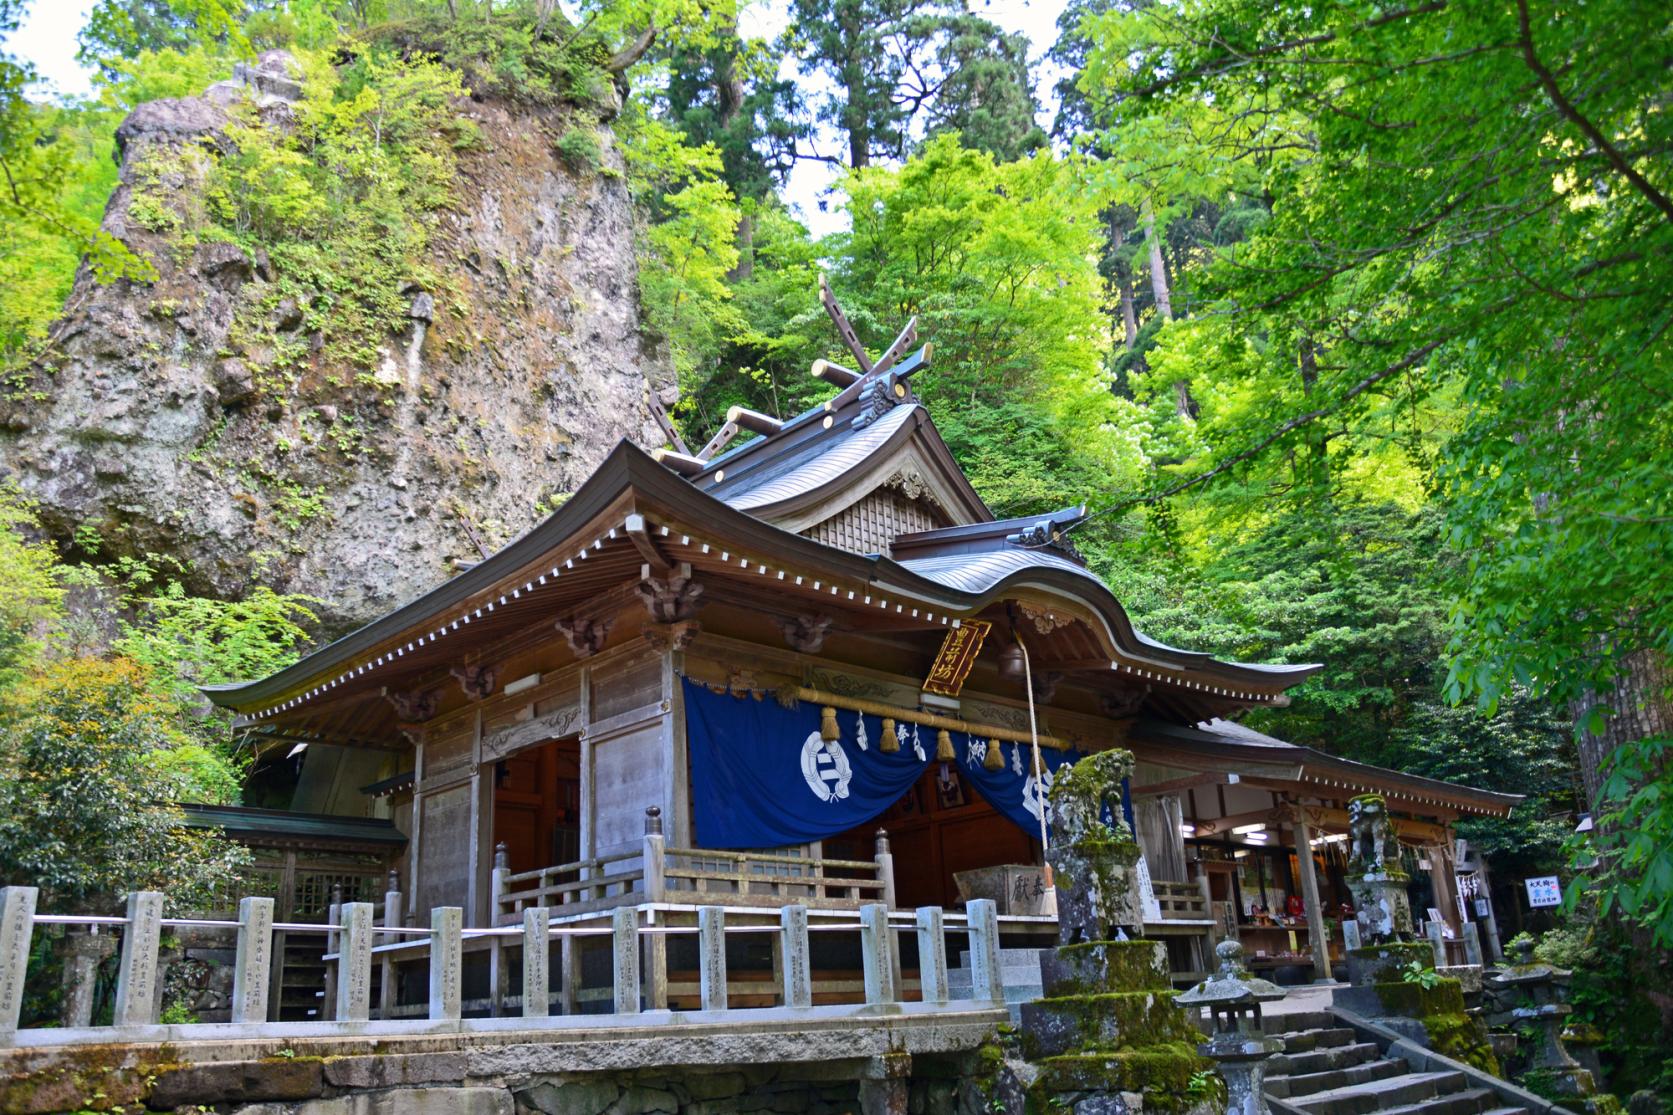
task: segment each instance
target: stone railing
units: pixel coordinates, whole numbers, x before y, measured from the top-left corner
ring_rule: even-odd
[[[1211,905],[1206,889],[1206,879],[1201,887],[1197,882],[1179,882],[1158,880],[1151,883],[1164,920],[1207,921],[1212,919]]]
[[[328,923],[274,923],[272,898],[244,898],[235,921],[163,917],[164,895],[152,891],[129,894],[123,916],[37,915],[35,888],[0,887],[0,1047],[366,1033],[445,1032],[485,1027],[504,1029],[508,1019],[464,1019],[461,986],[463,941],[476,936],[523,951],[521,1010],[526,1025],[563,1025],[571,1019],[549,1018],[552,995],[548,958],[553,940],[608,936],[613,950],[611,1014],[673,1024],[717,1022],[711,1011],[745,1019],[766,1010],[813,1010],[814,975],[810,949],[811,932],[858,932],[862,960],[864,1017],[888,1018],[874,1009],[903,1003],[896,941],[901,932],[917,933],[921,1010],[971,1010],[972,1000],[949,1007],[946,933],[964,933],[968,939],[975,1006],[1003,1003],[997,910],[990,900],[972,900],[962,919],[933,906],[892,915],[883,902],[868,903],[851,912],[819,911],[813,925],[805,903],[780,907],[776,924],[761,924],[762,909],[738,908],[742,923],[728,926],[726,906],[697,906],[696,925],[682,926],[655,919],[656,907],[617,906],[607,926],[553,926],[551,906],[524,908],[520,927],[465,928],[460,907],[432,909],[428,926],[405,927],[394,916],[377,926],[372,902],[344,902]],[[122,938],[113,1024],[105,1027],[17,1029],[32,935],[40,925],[101,925],[119,929]],[[159,944],[163,929],[188,926],[223,930],[237,937],[230,1023],[158,1025]],[[268,995],[274,931],[329,933],[327,1022],[270,1022]],[[726,936],[753,933],[776,934],[782,970],[777,1007],[729,1008]],[[701,1010],[674,1015],[643,1009],[658,996],[641,971],[641,953],[659,951],[671,933],[697,935]],[[399,951],[404,959],[423,959],[429,975],[427,1019],[390,1020],[386,998],[381,1021],[372,1021],[373,965],[379,954]],[[586,1015],[588,1025],[611,1024],[611,1019]]]

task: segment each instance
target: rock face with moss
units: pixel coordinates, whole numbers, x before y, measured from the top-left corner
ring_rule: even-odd
[[[1043,999],[1022,1006],[1022,1052],[1039,1070],[1028,1090],[1028,1110],[1103,1115],[1142,1111],[1181,1111],[1212,1101],[1216,1093],[1212,1065],[1193,1048],[1200,1036],[1174,1003],[1164,948],[1160,943],[1128,936],[1142,931],[1134,894],[1133,867],[1140,850],[1123,822],[1104,823],[1106,804],[1119,800],[1120,781],[1131,769],[1131,755],[1111,750],[1084,759],[1057,777],[1050,795],[1056,842],[1049,853],[1057,885],[1060,945],[1042,959]]]
[[[528,528],[584,478],[620,438],[659,445],[647,400],[672,376],[640,330],[632,205],[609,124],[618,101],[607,73],[584,56],[526,57],[521,81],[488,86],[422,43],[369,45],[362,58],[304,61],[273,51],[196,98],[141,104],[118,130],[122,173],[103,226],[153,264],[154,279],[102,285],[84,267],[60,322],[61,341],[37,369],[0,386],[0,474],[17,480],[61,540],[110,557],[159,553],[185,560],[189,585],[204,594],[237,596],[254,581],[321,596],[334,627],[364,620],[429,587]]]

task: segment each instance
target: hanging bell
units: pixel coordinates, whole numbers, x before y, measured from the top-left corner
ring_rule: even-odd
[[[988,740],[983,761],[983,768],[989,771],[1002,771],[1005,765],[999,740]]]
[[[820,733],[822,738],[827,741],[834,741],[840,739],[840,729],[838,725],[835,707],[826,706],[822,708]]]
[[[899,753],[900,745],[896,732],[896,724],[892,718],[883,718],[881,724],[882,737],[879,746],[879,752],[887,754]]]
[[[936,757],[937,761],[946,762],[954,762],[956,758],[949,732],[944,729],[938,730]]]

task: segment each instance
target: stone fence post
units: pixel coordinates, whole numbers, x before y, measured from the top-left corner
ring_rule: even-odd
[[[548,1015],[550,983],[549,970],[550,909],[546,907],[534,907],[523,910],[522,977],[522,1013],[524,1017],[544,1017]]]
[[[923,906],[916,909],[921,996],[923,1003],[945,1004],[949,996],[943,909],[938,906]]]
[[[134,892],[127,896],[125,916],[127,924],[122,939],[113,1023],[117,1027],[154,1024],[157,1017],[157,977],[163,898],[160,892]]]
[[[640,1012],[640,996],[638,922],[638,912],[635,907],[623,906],[612,910],[614,1010],[618,1014],[636,1014]]]
[[[267,1021],[269,984],[272,955],[275,898],[249,896],[240,899],[230,1019],[232,1023],[261,1023]]]
[[[456,1021],[461,1017],[461,983],[463,910],[459,907],[440,907],[432,910],[429,944],[429,1016],[431,1020]]]
[[[972,997],[977,1001],[1004,1002],[1003,976],[996,902],[991,899],[972,899],[966,905],[972,979]]]
[[[351,902],[342,905],[340,914],[342,930],[338,935],[336,973],[335,1020],[350,1022],[368,1021],[370,1006],[370,974],[373,927],[373,907],[371,903]]]
[[[38,895],[38,888],[15,886],[0,888],[0,1036],[16,1031],[19,1019]]]
[[[1426,924],[1426,930],[1433,952],[1435,968],[1441,968],[1447,966],[1448,962],[1443,923],[1437,919],[1431,919]]]
[[[726,1010],[728,1005],[727,964],[725,946],[725,910],[717,906],[703,906],[698,910],[699,944],[700,994],[701,1010]]]
[[[808,908],[800,903],[781,907],[781,923],[784,1005],[793,1008],[807,1008],[812,1006],[811,967],[808,922]]]
[[[894,971],[892,934],[889,924],[889,906],[883,903],[870,903],[860,909],[862,958],[866,1004],[873,1005],[892,1003],[898,998]]]

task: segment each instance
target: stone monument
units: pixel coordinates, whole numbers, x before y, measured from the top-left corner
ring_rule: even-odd
[[[1023,1053],[1039,1070],[1029,1090],[1030,1109],[1061,1111],[1075,1115],[1129,1115],[1143,1110],[1144,1096],[1167,1097],[1172,1111],[1217,1100],[1218,1087],[1211,1083],[1199,1098],[1213,1065],[1193,1048],[1201,1035],[1174,1006],[1164,947],[1144,938],[1133,867],[1141,853],[1131,833],[1118,816],[1109,824],[1103,819],[1110,804],[1119,807],[1121,781],[1131,771],[1132,757],[1126,750],[1103,751],[1060,770],[1050,791],[1054,841],[1048,854],[1058,891],[1059,945],[1042,958],[1044,997],[1021,1008]]]
[[[1214,1060],[1228,1088],[1224,1115],[1264,1115],[1268,1110],[1263,1088],[1267,1059],[1284,1049],[1283,1042],[1263,1034],[1260,1003],[1283,999],[1287,992],[1274,983],[1251,975],[1242,964],[1243,948],[1237,940],[1227,938],[1215,948],[1220,965],[1216,973],[1176,998],[1176,1005],[1192,1013],[1206,1008],[1212,1017],[1213,1027],[1209,1042],[1198,1045],[1199,1051]]]
[[[1532,940],[1523,935],[1510,943],[1514,961],[1486,980],[1495,1007],[1488,1019],[1494,1025],[1520,1029],[1530,1026],[1537,1032],[1528,1056],[1528,1069],[1523,1080],[1542,1094],[1557,1096],[1562,1104],[1601,1114],[1619,1111],[1618,1100],[1600,1092],[1595,1075],[1576,1060],[1564,1045],[1563,1031],[1572,1008],[1565,1002],[1561,989],[1571,973],[1535,959]]]

